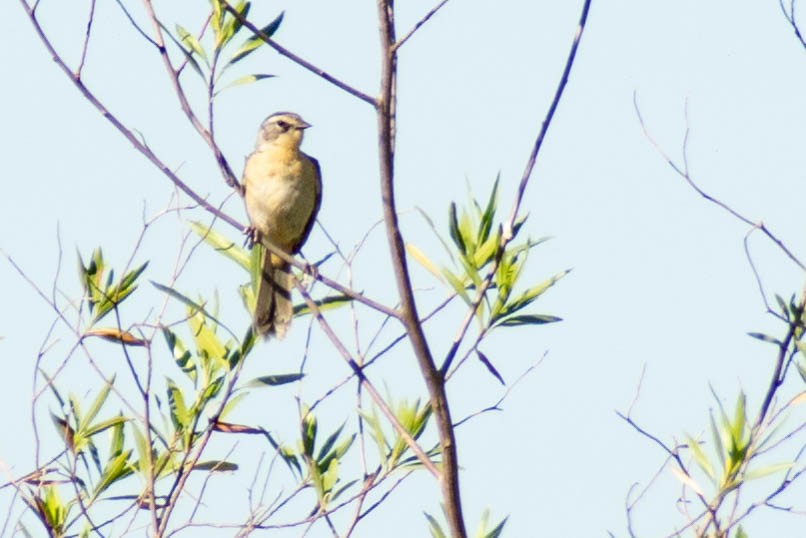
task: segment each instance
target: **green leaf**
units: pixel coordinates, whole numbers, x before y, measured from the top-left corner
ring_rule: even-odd
[[[417,247],[410,243],[406,243],[406,249],[409,255],[429,272],[441,281],[444,281],[441,270]]]
[[[176,30],[179,37],[180,41],[184,46],[185,50],[202,58],[209,67],[209,62],[206,54],[204,50],[201,46],[196,37],[189,33],[185,28],[178,24],[176,24]]]
[[[488,240],[496,212],[498,188],[500,178],[500,174],[498,174],[495,181],[486,207],[481,216],[481,219],[477,236],[477,244],[482,244]]]
[[[172,331],[166,327],[163,327],[162,331],[169,349],[176,363],[185,374],[196,384],[197,378],[196,364],[191,353],[186,347],[180,338]]]
[[[322,462],[330,456],[329,452],[330,452],[342,431],[345,425],[346,424],[342,424],[336,431],[329,436],[320,448],[319,453],[317,460]]]
[[[688,436],[687,439],[688,446],[692,453],[693,458],[698,465],[712,480],[716,481],[716,476],[713,468],[704,452],[700,446],[698,441],[692,437]]]
[[[247,383],[246,386],[251,387],[278,386],[295,382],[303,378],[306,374],[298,373],[291,374],[279,374],[263,376],[254,379]]]
[[[747,481],[761,478],[783,471],[791,469],[794,465],[793,463],[781,463],[770,465],[749,471],[744,475],[744,479]]]
[[[179,432],[184,432],[189,425],[191,419],[182,391],[169,377],[166,381],[168,386],[167,393],[170,411],[171,419],[175,429]]]
[[[88,437],[93,436],[110,428],[121,425],[128,421],[127,417],[117,416],[106,420],[101,421],[87,428],[81,432],[83,436]]]
[[[219,48],[219,38],[221,34],[223,14],[223,12],[220,0],[210,0],[212,10],[210,20],[216,39],[216,48]]]
[[[710,421],[711,431],[714,443],[716,453],[718,457],[723,470],[726,468],[725,457],[725,453],[724,446],[722,442],[722,434],[719,429],[717,425],[712,412],[709,415]]]
[[[779,340],[771,336],[762,333],[754,332],[749,332],[748,335],[749,336],[765,342],[772,343],[780,347],[782,344]]]
[[[324,473],[322,473],[322,488],[325,493],[329,493],[338,480],[339,460],[335,458],[330,459],[327,467]]]
[[[446,280],[451,286],[456,293],[467,305],[471,305],[472,301],[467,292],[465,283],[460,278],[453,274],[450,270],[443,268],[442,273]]]
[[[242,23],[230,13],[227,13],[224,21],[222,25],[222,29],[219,47],[229,42],[234,35],[241,29]],[[250,3],[242,0],[232,8],[244,18],[247,18],[251,5]]]
[[[253,35],[245,41],[228,62],[229,64],[233,64],[244,58],[266,42],[258,35]],[[275,34],[283,20],[284,12],[282,12],[271,22],[262,28],[261,32],[270,38]]]
[[[245,270],[250,271],[250,264],[249,255],[245,249],[240,247],[233,241],[209,227],[197,221],[190,221],[190,228],[215,250],[235,262]]]
[[[429,524],[429,528],[432,538],[447,538],[447,536],[436,519],[429,514],[424,512],[424,514]]]
[[[486,355],[477,348],[476,351],[478,359],[482,362],[488,370],[502,385],[506,386],[505,381],[497,370],[493,365]]]
[[[313,301],[320,312],[322,312],[339,308],[353,301],[353,298],[342,294],[338,294],[319,299]],[[294,316],[301,316],[310,314],[311,310],[307,303],[302,303],[300,304],[294,305]]]
[[[106,400],[115,381],[115,376],[113,375],[109,382],[106,383],[88,409],[85,419],[86,422],[92,422],[95,418]]]
[[[503,529],[505,525],[508,520],[508,517],[506,517],[498,523],[494,528],[480,535],[481,538],[500,538],[503,534]],[[485,529],[486,527],[486,519],[485,521]]]
[[[204,470],[214,472],[228,472],[235,471],[240,467],[236,464],[222,460],[212,460],[198,463],[193,466],[193,470]]]
[[[223,87],[216,90],[214,95],[218,95],[224,91],[230,88],[234,87],[253,83],[262,80],[275,77],[275,75],[269,74],[248,74],[240,77],[230,82]]]
[[[94,490],[91,502],[98,498],[103,492],[116,482],[125,478],[133,473],[133,469],[129,462],[132,450],[128,450],[117,455],[108,461]]]
[[[302,433],[303,449],[303,453],[307,456],[313,459],[317,428],[317,422],[315,417],[307,409],[303,409],[303,429]]]
[[[152,285],[161,291],[178,300],[191,308],[192,311],[196,311],[204,315],[204,317],[209,319],[219,326],[221,324],[218,319],[209,312],[200,304],[181,293],[167,286],[158,283],[154,281],[150,281]]]
[[[457,216],[457,207],[455,202],[451,202],[449,209],[449,232],[452,239],[460,252],[463,256],[467,254],[466,246],[462,235],[459,230],[459,226]]]
[[[533,315],[517,315],[508,317],[495,323],[498,326],[509,327],[527,325],[538,325],[562,321],[562,318],[556,316],[548,315],[535,314]]]

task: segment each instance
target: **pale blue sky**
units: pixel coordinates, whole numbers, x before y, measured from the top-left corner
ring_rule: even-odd
[[[619,420],[613,411],[629,407],[644,364],[647,372],[634,416],[665,441],[702,431],[713,403],[709,382],[730,406],[741,387],[748,392],[751,412],[757,410],[773,357],[771,347],[746,337],[746,331],[781,331],[765,312],[741,245],[748,228],[697,196],[661,158],[643,134],[633,108],[634,91],[651,132],[670,155],[680,158],[688,102],[690,167],[701,186],[751,218],[764,220],[799,256],[806,259],[803,206],[806,195],[806,57],[775,2],[596,0],[567,92],[550,131],[525,200],[529,235],[554,237],[535,251],[527,271],[534,282],[570,266],[575,270],[537,304],[536,311],[562,316],[566,321],[549,327],[499,333],[485,348],[509,382],[547,351],[549,356],[507,399],[504,413],[488,414],[461,428],[460,443],[467,521],[472,530],[485,506],[496,516],[510,515],[506,536],[625,536],[624,498],[632,482],[647,483],[665,455]],[[401,50],[398,192],[407,239],[438,257],[438,245],[411,208],[424,208],[444,230],[449,201],[464,201],[467,182],[482,197],[500,171],[504,214],[558,79],[576,25],[580,2],[453,0]],[[17,2],[10,2],[0,23],[0,53],[6,73],[0,101],[0,143],[4,156],[4,196],[0,197],[0,248],[13,257],[39,286],[50,291],[57,268],[59,229],[64,256],[58,285],[69,297],[78,297],[74,250],[87,254],[99,244],[115,266],[126,263],[140,231],[143,212],[150,216],[168,204],[172,185],[89,106],[47,56]],[[238,174],[261,120],[274,110],[293,109],[313,124],[303,147],[322,162],[325,186],[320,222],[348,250],[380,216],[372,109],[265,49],[244,62],[244,68],[278,77],[222,95],[218,112],[218,139]],[[88,58],[87,82],[121,119],[144,134],[150,146],[194,188],[220,201],[227,192],[200,140],[187,128],[156,56],[124,22],[114,2],[99,2],[97,27]],[[369,94],[377,90],[377,36],[373,2],[306,1],[258,3],[251,14],[260,23],[287,9],[279,42]],[[0,461],[18,475],[31,465],[33,441],[29,405],[34,361],[53,314],[4,260],[0,264],[0,349],[5,375],[0,377],[0,402],[6,411]],[[358,536],[425,536],[424,510],[436,512],[435,484],[423,474],[396,493],[391,506],[370,518]],[[200,251],[194,267],[178,284],[186,293],[221,294],[222,310],[245,323],[234,289],[244,277],[215,255]],[[645,537],[672,531],[682,521],[674,507],[676,481],[666,472],[652,497],[635,512],[636,532]],[[750,242],[767,290],[787,296],[800,290],[805,276],[758,235]],[[150,231],[137,260],[152,259],[148,279],[166,281],[184,224],[170,216]],[[356,286],[383,300],[393,297],[383,234],[375,231],[356,267]],[[450,390],[457,418],[495,401],[501,393],[481,367],[472,364]],[[58,46],[78,57],[84,7],[71,14],[58,2],[44,0],[41,10]],[[293,369],[304,345],[305,320],[276,353],[267,345],[252,357],[252,374]],[[348,372],[338,357],[324,352],[312,358],[303,396],[312,399]],[[750,536],[802,536],[805,520],[779,513],[752,517],[747,526]],[[418,394],[414,359],[402,352],[388,368],[390,390],[398,396]],[[340,425],[355,400],[350,388],[325,411],[328,431]],[[420,0],[399,5],[399,34],[432,6]],[[432,329],[438,355],[461,318],[457,309]],[[331,248],[318,228],[304,251],[315,260]],[[245,222],[239,199],[231,200],[226,211]],[[435,281],[417,269],[417,286],[433,288]],[[289,391],[269,405],[283,410],[295,392]],[[84,390],[80,359],[75,360],[76,391]],[[423,292],[426,305],[444,296],[440,289]],[[235,474],[225,484],[237,490],[245,479]],[[177,12],[189,28],[200,19]],[[11,492],[2,490],[0,504],[4,513]]]

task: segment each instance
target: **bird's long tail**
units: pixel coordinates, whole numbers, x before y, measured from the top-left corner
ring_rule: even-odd
[[[266,250],[262,264],[262,273],[258,288],[257,298],[253,322],[255,331],[261,336],[283,338],[289,328],[293,314],[293,305],[291,299],[291,292],[294,285],[293,277],[290,266]]]

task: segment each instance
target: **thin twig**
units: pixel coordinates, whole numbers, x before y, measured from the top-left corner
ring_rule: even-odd
[[[90,7],[84,40],[80,58],[79,65],[74,75],[75,77],[80,78],[86,60],[92,27],[94,20],[95,14],[96,0],[90,0]]]
[[[411,435],[403,426],[366,376],[362,368],[354,359],[322,315],[321,311],[302,285],[296,281],[296,286],[302,295],[312,314],[319,323],[322,329],[364,387],[400,436],[414,453],[418,459],[430,473],[439,479],[440,474],[435,465]]]
[[[397,41],[393,46],[393,50],[398,50],[404,44],[427,22],[444,6],[448,3],[449,0],[442,0],[414,25],[414,27],[402,38]]]
[[[641,127],[646,137],[671,168],[681,177],[702,197],[721,208],[740,221],[747,225],[758,229],[766,236],[792,261],[802,270],[806,272],[806,265],[797,258],[776,235],[771,232],[762,222],[755,222],[735,210],[727,204],[705,192],[693,179],[690,174],[687,162],[687,143],[689,132],[687,111],[686,120],[687,125],[684,137],[683,158],[683,166],[678,165],[663,149],[650,133],[641,113],[637,100],[637,91],[633,96],[633,103]]]
[[[520,181],[514,203],[508,220],[502,231],[500,244],[486,276],[478,288],[474,299],[441,366],[441,371],[445,376],[450,370],[451,365],[472,321],[492,282],[508,243],[514,238],[514,227],[519,215],[519,211],[539,153],[562,97],[574,63],[579,45],[587,23],[587,19],[591,4],[591,0],[586,0],[583,6],[577,28],[562,75],[555,91],[554,97],[550,105],[539,130]]]
[[[377,106],[376,99],[338,79],[320,68],[305,60],[279,44],[251,22],[235,9],[225,0],[221,0],[221,5],[241,24],[263,40],[267,44],[273,49],[281,55],[287,58],[293,62],[353,96],[373,106]]]
[[[80,78],[76,77],[59,53],[55,49],[41,27],[33,9],[25,0],[20,0],[37,35],[58,67],[62,70],[90,104],[103,116],[142,154],[165,175],[183,192],[197,204],[239,230],[243,230],[244,226],[228,215],[221,212],[206,200],[199,195],[185,183],[144,143],[130,130],[124,126],[118,118],[108,110],[105,106],[83,82]]]

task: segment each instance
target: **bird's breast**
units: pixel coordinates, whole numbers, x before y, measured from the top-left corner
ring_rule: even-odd
[[[318,188],[316,171],[312,163],[298,152],[262,151],[251,154],[247,160],[244,172],[246,210],[253,226],[270,241],[290,252],[300,239],[315,208]]]

